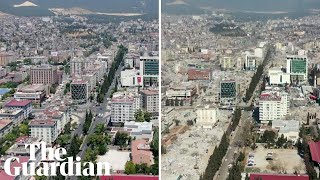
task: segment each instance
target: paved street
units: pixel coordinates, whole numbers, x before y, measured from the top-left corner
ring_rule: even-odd
[[[96,102],[92,103],[90,103],[90,107],[89,107],[94,115],[99,114],[103,114],[106,112],[106,108],[108,103],[107,99],[110,97],[112,90],[115,84],[116,78],[114,78],[114,79],[104,98],[104,102],[102,103],[98,106],[94,105],[96,104]],[[110,120],[110,114],[105,117],[95,117],[95,118],[92,122],[92,123],[88,132],[88,135],[94,133],[95,129],[95,127],[99,124],[108,124]],[[78,155],[82,159],[83,159],[85,152],[88,147],[87,145],[88,141],[87,135],[86,137],[85,135],[82,146]],[[78,136],[82,135],[83,123],[84,123],[84,119],[83,117],[80,121],[80,123],[77,129],[75,130],[74,135]],[[122,69],[122,68],[121,64],[118,68],[118,69],[115,74],[115,77],[121,76],[120,75],[120,73]],[[77,177],[75,176],[71,177],[70,176],[70,180],[77,180]]]
[[[239,124],[232,136],[231,138],[230,136],[230,143],[229,148],[225,157],[223,158],[222,163],[222,164],[214,179],[217,180],[223,180],[227,179],[228,175],[228,165],[233,163],[234,160],[236,160],[239,150],[239,148],[236,143],[240,140],[241,140],[241,135],[243,131],[243,124],[245,124],[245,121],[250,121],[251,119],[251,111],[243,111],[242,114],[242,116],[239,122]]]

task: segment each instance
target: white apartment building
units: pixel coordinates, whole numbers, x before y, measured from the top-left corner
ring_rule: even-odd
[[[128,69],[121,71],[121,73],[120,78],[121,86],[124,87],[141,86],[142,85],[141,81],[140,83],[138,82],[139,70],[135,69]]]
[[[159,111],[159,91],[157,90],[142,90],[140,91],[142,102],[142,108],[148,112],[153,113],[158,113]]]
[[[206,106],[204,107],[198,107],[196,111],[197,117],[197,124],[200,124],[202,127],[207,128],[212,128],[217,121],[218,119],[218,109],[214,107]]]
[[[76,57],[70,60],[70,69],[71,75],[82,75],[85,65],[84,67],[84,60],[81,58]]]
[[[269,121],[280,120],[284,118],[289,112],[289,103],[288,94],[284,92],[272,91],[268,92],[264,92],[260,95],[259,104],[259,119],[262,121]]]
[[[48,120],[33,120],[29,123],[30,135],[32,137],[40,138],[41,139],[45,142],[49,144],[53,143],[56,139],[58,136],[57,125],[57,121],[55,121],[51,119],[46,119]]]
[[[140,95],[130,94],[121,93],[118,93],[114,94],[112,99],[111,102],[111,122],[116,123],[122,123],[128,121],[133,121],[135,112],[139,109],[141,109],[141,100]]]
[[[269,81],[270,85],[283,85],[287,83],[290,84],[290,74],[288,73],[283,72],[281,69],[282,68],[272,68],[270,69],[269,69],[268,73]]]

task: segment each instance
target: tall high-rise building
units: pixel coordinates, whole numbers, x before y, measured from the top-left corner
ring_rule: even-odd
[[[157,56],[147,56],[149,57],[144,56],[142,57],[140,57],[140,77],[138,77],[138,83],[140,83],[143,87],[158,86],[159,68],[159,57]]]
[[[306,81],[308,77],[308,58],[305,56],[298,56],[294,55],[296,56],[287,56],[286,60],[287,62],[287,67],[286,72],[289,73],[292,81],[296,81],[298,80],[299,82]]]
[[[289,110],[289,105],[288,94],[284,92],[272,91],[268,92],[264,92],[260,95],[259,104],[259,120],[264,121],[280,120],[282,119],[288,114]]]
[[[44,64],[46,65],[35,66],[30,69],[30,83],[33,84],[43,84],[50,85],[58,83],[58,76],[56,67],[50,65]]]
[[[89,97],[89,85],[87,81],[79,79],[80,80],[72,80],[74,81],[70,84],[71,96],[72,100],[78,103],[85,103]]]
[[[220,82],[220,103],[226,105],[235,105],[237,97],[237,84],[235,80],[224,80]]]

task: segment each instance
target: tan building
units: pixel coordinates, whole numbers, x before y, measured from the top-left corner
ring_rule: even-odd
[[[31,68],[30,71],[30,83],[33,84],[50,84],[48,85],[56,84],[58,81],[57,69],[55,67],[48,65],[42,65],[40,66],[36,66]]]
[[[7,53],[0,53],[0,66],[5,66],[9,64],[10,63],[14,62],[15,60],[15,58],[13,54]]]
[[[140,92],[142,100],[142,107],[148,112],[157,114],[159,111],[159,91],[157,90],[141,90]]]

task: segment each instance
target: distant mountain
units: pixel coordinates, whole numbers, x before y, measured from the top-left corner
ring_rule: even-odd
[[[309,9],[315,9],[320,8],[320,0],[183,0],[184,3],[185,4],[173,3],[179,1],[183,1],[181,0],[162,0],[162,11],[168,13],[180,14],[185,11],[187,5],[189,9],[188,14],[195,14],[205,11],[204,9],[223,9],[235,11],[279,11],[294,12],[298,12],[305,11]]]
[[[135,13],[158,14],[158,0],[29,0],[28,4],[32,3],[38,6],[31,6],[13,7],[16,5],[24,4],[26,0],[0,0],[0,11],[10,14],[17,15],[26,15],[26,16],[30,15],[30,12],[22,12],[25,11],[31,10],[37,15],[52,15],[54,14],[48,10],[51,8],[72,8],[76,7],[86,9],[90,11],[96,12],[107,13]]]

